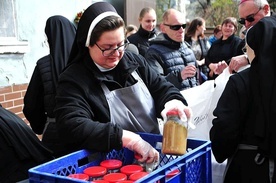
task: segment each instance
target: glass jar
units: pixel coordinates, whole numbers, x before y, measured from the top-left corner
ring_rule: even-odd
[[[90,177],[90,180],[99,180],[103,179],[103,176],[107,173],[107,169],[105,167],[97,166],[91,166],[93,167],[89,167],[85,169],[84,168],[84,173]]]
[[[181,121],[176,110],[172,110],[167,112],[167,120],[164,126],[163,133],[162,152],[163,154],[176,155],[182,155],[186,153],[187,135],[187,122],[185,122]]]
[[[122,167],[121,166],[120,172],[126,174],[128,178],[131,174],[138,172],[142,172],[143,170],[143,169],[140,165],[136,165],[132,164],[134,165],[126,165]]]
[[[103,180],[105,180],[109,182],[110,183],[118,183],[118,182],[127,180],[127,175],[123,173],[110,173],[106,175],[103,177]]]
[[[122,161],[115,159],[107,159],[109,160],[105,160],[100,163],[100,166],[107,168],[108,173],[115,173],[119,172],[122,165]]]

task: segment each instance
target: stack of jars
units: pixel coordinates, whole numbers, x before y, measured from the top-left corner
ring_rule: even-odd
[[[143,167],[139,165],[135,164],[122,166],[122,161],[114,159],[109,159],[101,162],[100,165],[96,166],[89,167],[84,170],[83,173],[77,174],[72,174],[67,177],[69,177],[81,180],[91,181],[91,183],[132,183],[145,176],[148,175],[148,172],[144,171]]]

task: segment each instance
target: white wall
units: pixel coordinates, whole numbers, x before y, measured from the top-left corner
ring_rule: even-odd
[[[23,54],[0,54],[0,87],[1,87],[13,84],[19,84],[28,83],[30,79],[37,60],[42,57],[48,54],[49,52],[48,48],[45,43],[45,36],[44,30],[46,21],[48,17],[55,15],[62,15],[73,21],[77,12],[78,12],[88,7],[92,3],[97,1],[95,0],[14,0],[14,6],[16,14],[17,19],[18,33],[18,37],[19,41],[27,40],[29,45],[27,53]]]

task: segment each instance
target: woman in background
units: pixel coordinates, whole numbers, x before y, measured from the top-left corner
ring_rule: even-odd
[[[205,20],[202,18],[198,17],[198,18],[193,19],[190,23],[185,35],[185,41],[189,43],[190,47],[193,51],[196,58],[200,73],[199,78],[199,83],[202,84],[205,80],[206,82],[209,70],[205,63],[205,58],[207,54],[210,47],[210,45],[207,37],[205,37],[204,32],[206,29],[205,24]]]
[[[134,44],[138,49],[140,54],[143,56],[145,56],[145,54],[149,46],[149,39],[156,37],[157,33],[156,26],[156,13],[154,9],[149,7],[147,7],[142,9],[139,16],[139,20],[140,26],[137,32],[134,34],[128,37],[129,42]]]
[[[238,24],[237,23],[237,19],[233,17],[227,17],[222,23],[222,37],[218,40],[214,42],[211,46],[205,59],[205,62],[207,66],[208,66],[210,70],[208,76],[209,79],[215,79],[218,75],[222,73],[224,69],[228,66],[232,57],[243,54],[242,47],[240,44],[242,41],[242,39],[235,35],[237,28]]]

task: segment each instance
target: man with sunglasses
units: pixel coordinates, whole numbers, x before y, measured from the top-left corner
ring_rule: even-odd
[[[150,40],[150,46],[146,53],[145,57],[148,62],[156,71],[162,75],[164,75],[166,79],[175,85],[178,89],[182,90],[186,89],[191,88],[199,84],[198,79],[198,75],[197,68],[196,59],[193,52],[187,45],[184,40],[185,29],[186,27],[185,15],[182,13],[174,9],[168,9],[163,15],[163,20],[160,26],[162,32],[155,38]]]
[[[259,20],[266,16],[270,16],[271,15],[269,3],[265,0],[241,0],[238,9],[240,18],[238,22],[243,25],[248,29],[252,26],[256,24]],[[240,55],[232,58],[230,63],[229,66],[229,71],[232,72],[236,72],[240,70],[240,68],[241,68],[249,64],[246,53],[245,55]]]

